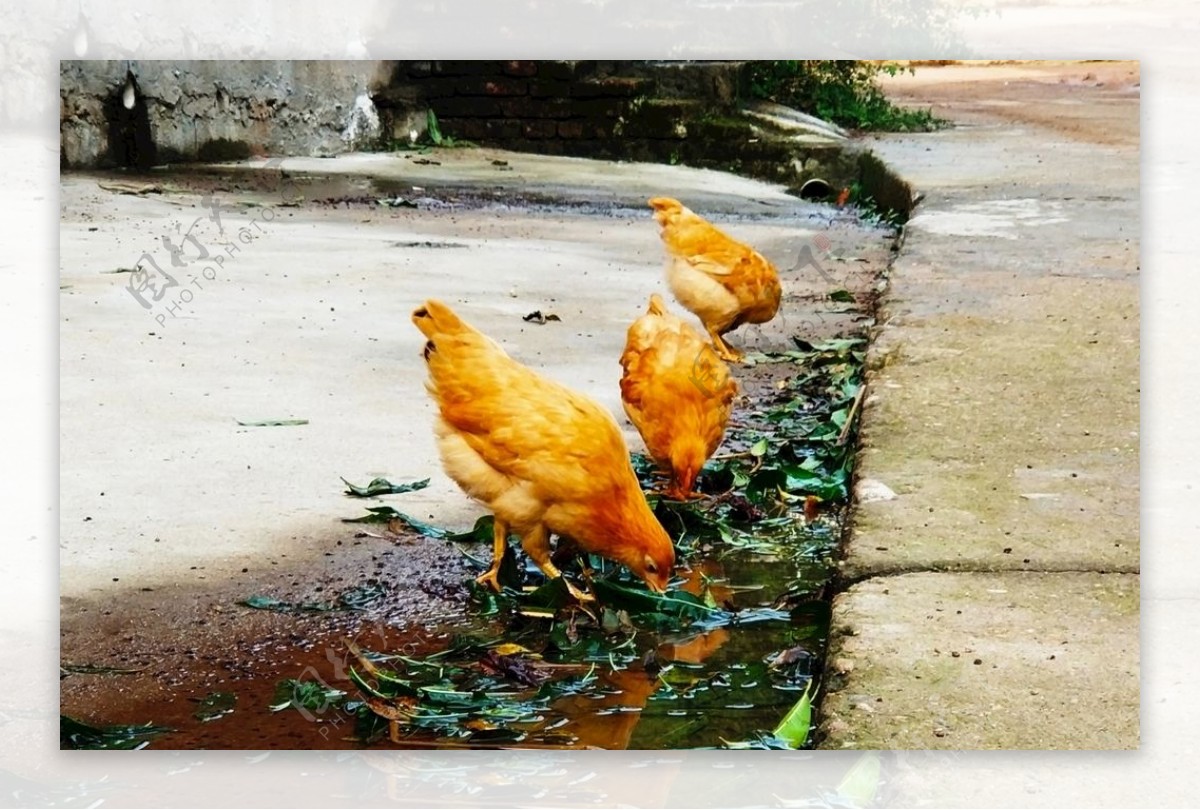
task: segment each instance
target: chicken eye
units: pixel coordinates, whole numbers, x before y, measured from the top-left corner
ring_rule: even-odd
[[[646,566],[648,572],[653,574],[658,572],[657,566],[652,562],[648,562]]]

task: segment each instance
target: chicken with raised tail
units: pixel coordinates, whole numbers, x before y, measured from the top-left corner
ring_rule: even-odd
[[[708,343],[687,323],[668,312],[661,296],[653,294],[647,311],[630,326],[622,359],[623,375],[620,383],[624,410],[643,438],[650,455],[661,468],[670,474],[670,481],[664,493],[668,497],[683,500],[693,497],[693,486],[700,470],[719,445],[724,435],[738,388],[727,366]]]
[[[661,237],[668,253],[667,278],[672,292],[682,305],[699,317],[712,340],[713,346],[722,359],[733,362],[741,361],[742,353],[725,343],[722,336],[746,323],[759,324],[768,322],[777,314],[782,298],[782,290],[777,270],[766,258],[752,248],[730,237],[675,199],[663,197],[649,199],[654,218],[661,227]]]
[[[487,505],[495,515],[494,556],[490,569],[477,580],[499,591],[498,573],[509,532],[519,536],[524,550],[549,578],[562,576],[550,558],[550,533],[571,538],[582,550],[598,554],[626,566],[657,592],[667,589],[676,555],[669,536],[648,506],[630,462],[628,449],[614,417],[593,399],[546,378],[510,358],[498,344],[459,318],[445,303],[431,299],[413,311],[412,320],[427,339],[423,353],[430,373],[427,388],[440,412],[434,429],[445,472],[469,495]],[[569,590],[579,599],[591,598],[567,582]]]

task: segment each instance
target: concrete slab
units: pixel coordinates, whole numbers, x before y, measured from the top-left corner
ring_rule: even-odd
[[[1138,745],[1139,397],[1139,190],[1137,64],[1055,64],[923,67],[917,76],[888,82],[889,93],[953,121],[954,127],[927,135],[879,137],[872,148],[925,198],[908,224],[881,308],[881,327],[872,347],[858,473],[893,490],[897,497],[859,504],[840,572],[850,588],[835,601],[830,690],[823,703],[825,747],[1130,749]],[[1068,666],[1051,644],[1071,650]]]
[[[827,665],[834,689],[821,708],[825,748],[979,749],[1136,749],[1139,741],[1138,713],[1129,711],[1129,695],[1137,695],[1139,675],[1139,578],[1135,575],[1010,573],[919,574],[871,578],[834,599],[836,641],[831,647]]]

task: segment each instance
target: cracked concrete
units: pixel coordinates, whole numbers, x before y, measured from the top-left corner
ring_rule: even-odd
[[[919,77],[893,80],[888,91],[954,122],[939,133],[879,137],[872,148],[926,197],[909,223],[882,307],[882,327],[872,348],[859,474],[891,487],[898,497],[860,503],[842,563],[843,580],[851,585],[834,599],[829,691],[823,702],[822,747],[930,749],[1122,749],[1139,744],[1139,240],[1138,69],[1135,63],[1055,64],[922,68]]]

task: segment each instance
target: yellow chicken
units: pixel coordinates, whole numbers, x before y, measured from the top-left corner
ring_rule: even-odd
[[[659,593],[667,588],[675,558],[673,543],[648,506],[630,462],[628,449],[614,417],[594,400],[543,377],[509,357],[499,345],[463,321],[446,304],[431,299],[413,312],[412,320],[428,340],[423,351],[430,375],[427,389],[440,410],[435,430],[444,469],[470,496],[486,504],[495,514],[494,558],[490,569],[477,580],[499,591],[498,573],[509,532],[519,535],[524,550],[549,578],[562,576],[550,559],[550,533],[571,538],[581,548],[623,564]],[[568,588],[578,599],[591,599],[568,583]]]
[[[743,354],[725,343],[722,336],[745,323],[759,324],[770,321],[778,312],[783,294],[776,268],[762,255],[748,246],[729,237],[675,199],[658,196],[648,201],[661,228],[661,236],[668,253],[667,277],[670,288],[681,304],[700,318],[720,358],[733,362],[741,361]]]
[[[685,322],[668,312],[661,296],[653,294],[647,312],[630,326],[621,362],[624,372],[620,383],[624,409],[642,437],[651,457],[672,476],[664,495],[681,500],[693,497],[692,488],[699,471],[721,442],[726,429],[738,387],[727,366],[701,336]]]

